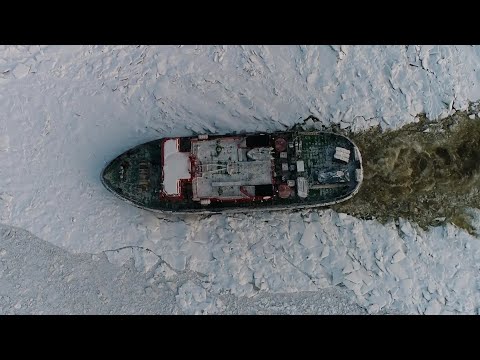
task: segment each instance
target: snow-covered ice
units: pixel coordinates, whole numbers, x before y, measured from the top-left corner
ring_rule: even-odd
[[[3,135],[1,136],[0,137],[0,151],[8,151],[9,147],[9,137],[7,135]]]
[[[127,266],[133,278],[160,279],[147,288],[157,296],[169,296],[169,309],[148,308],[150,312],[195,313],[232,313],[232,301],[254,301],[264,296],[287,296],[294,300],[288,313],[301,308],[302,294],[324,294],[336,288],[369,313],[388,311],[406,313],[477,313],[479,308],[479,240],[450,225],[424,230],[401,218],[398,225],[364,221],[326,209],[292,213],[280,212],[250,214],[158,218],[121,201],[104,189],[98,176],[106,163],[122,152],[138,144],[164,136],[179,136],[193,133],[276,130],[288,128],[311,114],[327,125],[334,123],[357,132],[378,125],[385,129],[396,129],[414,120],[423,111],[431,119],[442,118],[480,98],[480,47],[474,46],[113,46],[4,46],[0,50],[0,223],[23,229],[59,248],[58,259],[78,261],[79,266],[92,266],[91,253],[112,273],[89,283],[92,288]],[[34,312],[27,298],[11,288],[21,279],[2,281],[10,271],[2,264],[0,290],[2,311]],[[60,305],[68,303],[68,281],[62,293],[52,293],[42,312],[62,311]],[[111,297],[118,304],[110,308],[114,312],[141,312],[140,308],[120,306],[121,298]],[[67,312],[83,312],[83,308],[68,307]],[[11,259],[7,249],[0,261]],[[0,238],[0,249],[8,240]]]

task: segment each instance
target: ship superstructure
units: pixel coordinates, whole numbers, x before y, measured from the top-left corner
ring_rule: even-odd
[[[287,132],[221,135],[201,135],[193,137],[164,138],[140,145],[121,155],[106,167],[102,175],[102,180],[107,188],[124,199],[140,207],[155,211],[201,212],[245,211],[263,208],[268,209],[282,209],[324,206],[344,201],[356,193],[363,179],[361,155],[357,147],[346,137],[333,133],[317,131],[291,131]]]

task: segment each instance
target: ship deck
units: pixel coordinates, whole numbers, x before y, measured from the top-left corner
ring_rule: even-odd
[[[155,211],[196,212],[221,212],[231,208],[243,211],[259,208],[294,208],[324,206],[345,200],[357,192],[362,179],[361,157],[358,150],[350,140],[340,135],[324,132],[279,132],[270,134],[237,135],[162,139],[142,145],[131,151],[127,162],[133,165],[123,170],[123,179],[110,179],[110,183],[123,180],[122,191],[117,191],[110,185],[112,191],[137,206]],[[139,169],[135,165],[140,162],[151,164],[143,173],[149,172],[148,186],[138,187]]]

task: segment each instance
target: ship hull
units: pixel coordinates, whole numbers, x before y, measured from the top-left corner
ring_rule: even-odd
[[[197,214],[209,214],[277,210],[294,210],[329,206],[348,200],[358,192],[363,179],[362,161],[360,151],[352,141],[342,135],[317,131],[313,132],[285,132],[217,135],[201,135],[197,137],[163,138],[140,145],[122,154],[109,163],[102,172],[101,181],[108,190],[121,199],[137,207],[157,213]]]

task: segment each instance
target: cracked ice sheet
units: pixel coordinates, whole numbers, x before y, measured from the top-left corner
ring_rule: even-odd
[[[210,218],[209,230],[199,235],[205,220],[167,222],[151,227],[151,215],[116,199],[102,187],[99,178],[100,170],[118,154],[137,144],[163,136],[189,135],[193,132],[227,132],[283,129],[312,113],[326,123],[341,123],[341,127],[359,130],[380,124],[383,128],[396,128],[413,120],[423,110],[432,118],[446,115],[449,110],[466,108],[467,101],[480,98],[479,76],[480,48],[465,46],[172,46],[5,46],[0,49],[0,102],[1,160],[2,222],[29,230],[36,235],[70,251],[95,253],[127,246],[140,246],[154,250],[178,272],[193,268],[217,279],[211,286],[212,292],[224,289],[249,296],[259,289],[271,291],[294,291],[327,286],[327,280],[346,286],[364,303],[389,304],[402,294],[411,294],[415,288],[402,264],[410,260],[404,249],[393,246],[388,252],[394,262],[369,258],[372,269],[362,269],[362,263],[338,235],[339,230],[328,226],[318,229],[293,216],[280,218],[276,226],[267,226],[260,222],[242,237],[221,227],[242,228],[248,225],[248,218],[240,218],[238,226],[230,217],[216,216]],[[351,230],[357,248],[368,245],[376,235],[380,242],[388,243],[388,227],[370,231],[369,223],[358,222]],[[385,273],[405,284],[402,291],[370,290],[373,261]],[[451,262],[435,265],[438,274],[451,274]],[[475,279],[458,271],[458,277],[468,276],[468,281],[455,280],[454,286],[467,286]],[[446,304],[455,304],[458,296],[451,294]],[[439,296],[425,295],[447,307]],[[201,240],[188,242],[196,232]],[[436,312],[439,306],[433,303],[428,310]],[[247,241],[251,248],[245,248],[238,241]],[[268,263],[275,271],[264,270]],[[308,234],[319,232],[314,239]]]
[[[238,314],[273,314],[277,313],[292,314],[364,314],[364,310],[352,302],[342,289],[333,288],[313,293],[279,294],[264,293],[254,298],[238,298],[232,295],[217,295],[206,291],[201,279],[193,273],[180,275],[171,270],[166,263],[162,263],[153,271],[142,272],[136,271],[132,260],[118,267],[107,260],[108,254],[72,254],[36,237],[24,230],[0,224],[0,314],[196,314],[211,314],[215,313]],[[124,248],[120,252],[130,249]]]
[[[162,233],[177,224],[165,222],[154,231],[149,232],[149,241],[154,244],[153,249],[160,257],[181,251],[187,259],[186,269],[199,273],[204,280],[203,287],[208,293],[229,293],[239,296],[253,297],[263,291],[275,293],[288,293],[319,290],[334,285],[347,287],[360,305],[373,313],[386,309],[406,313],[475,313],[480,306],[480,297],[476,288],[479,281],[480,245],[477,239],[452,226],[438,227],[426,232],[403,220],[396,227],[394,223],[384,226],[375,221],[362,221],[350,216],[327,210],[318,212],[292,213],[260,213],[256,215],[212,216],[190,225],[190,229],[183,238],[165,238]],[[197,302],[202,309],[207,307],[203,298]]]
[[[93,252],[130,245],[141,245],[145,235],[138,228],[144,217],[142,212],[115,199],[100,185],[99,174],[106,163],[132,146],[163,136],[188,135],[193,131],[223,132],[283,129],[312,113],[326,123],[334,122],[358,130],[377,125],[394,128],[411,121],[418,112],[426,111],[432,118],[446,112],[451,102],[454,109],[462,108],[479,93],[477,69],[480,57],[478,47],[456,46],[143,46],[6,46],[0,50],[1,75],[8,83],[0,84],[1,142],[0,160],[2,164],[1,189],[12,197],[7,224],[24,228],[41,237],[75,252]]]

